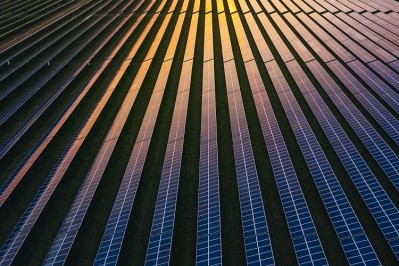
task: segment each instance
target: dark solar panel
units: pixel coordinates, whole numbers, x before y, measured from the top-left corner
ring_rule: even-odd
[[[286,108],[290,113],[288,116],[290,123],[296,129],[294,132],[308,165],[338,237],[350,264],[364,263],[365,264],[378,264],[380,263],[358,219],[336,177],[323,151],[303,113],[298,111],[300,108],[296,101],[291,101],[290,106]],[[328,112],[328,108],[307,77],[296,61],[287,63],[287,66],[296,83],[315,114],[318,113]]]
[[[247,262],[249,265],[260,265],[258,264],[269,265],[274,264],[274,260],[266,219],[261,193],[258,181],[258,177],[246,120],[234,60],[230,60],[224,64],[230,118],[237,179],[240,201],[241,213]]]
[[[365,202],[388,242],[399,259],[399,246],[396,240],[399,235],[399,215],[398,211],[373,174],[338,122],[330,112],[326,110],[323,115],[315,114],[340,159]],[[316,78],[330,96],[334,102],[339,103],[339,99],[343,97],[343,94],[333,88],[334,83],[328,75],[317,62],[313,62],[306,63]],[[354,108],[351,113],[346,107],[350,107],[350,104],[345,105],[341,104],[336,107],[346,109],[343,115],[348,117],[350,113],[353,114]],[[358,126],[358,128],[368,124],[364,122]],[[358,118],[363,117],[359,115]]]
[[[198,213],[197,236],[196,259],[197,265],[221,265],[222,261],[220,204],[219,185],[218,155],[217,138],[216,115],[215,87],[214,66],[214,61],[211,60],[204,63],[203,72],[203,78],[201,128],[200,159],[198,198]]]
[[[299,264],[313,263],[318,264],[327,264],[326,258],[315,227],[305,199],[283,138],[277,127],[277,122],[273,122],[274,128],[270,129],[275,131],[273,138],[265,138],[267,145],[269,154],[284,210]],[[283,106],[286,108],[294,98],[289,86],[276,62],[272,61],[266,64],[266,67]],[[287,117],[291,115],[286,110]],[[293,128],[294,132],[298,129]],[[299,108],[296,112],[300,112]]]

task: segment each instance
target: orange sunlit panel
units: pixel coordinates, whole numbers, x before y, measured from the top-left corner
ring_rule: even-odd
[[[190,31],[188,36],[186,50],[184,57],[184,61],[186,61],[194,58],[195,45],[197,32],[198,24],[199,12],[195,13],[192,16],[190,27]]]
[[[184,14],[180,14],[176,24],[174,32],[170,41],[170,43],[165,56],[164,61],[168,60],[173,58],[176,50],[180,35],[182,26],[184,21],[185,15],[187,13],[182,13]]]
[[[204,61],[209,61],[207,60],[213,59],[214,55],[213,48],[213,34],[212,17],[212,13],[207,13],[205,16],[205,28],[204,47]]]
[[[228,5],[230,13],[233,13],[237,11],[236,4],[235,6],[235,1],[233,0],[227,0]]]

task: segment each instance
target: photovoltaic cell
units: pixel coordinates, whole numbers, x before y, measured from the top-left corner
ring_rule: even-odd
[[[269,154],[284,210],[297,258],[299,264],[313,264],[326,265],[327,261],[319,238],[300,185],[287,149],[281,133],[274,127],[276,136],[271,139],[274,141],[267,145]],[[287,107],[294,98],[289,86],[275,60],[267,63],[266,67],[283,107]],[[278,123],[273,123],[276,128]],[[266,139],[267,142],[272,140]]]
[[[330,68],[341,81],[345,86],[356,98],[382,127],[397,144],[399,144],[399,121],[383,106],[381,104],[349,71],[340,63],[335,60],[328,63],[327,64]]]
[[[198,195],[198,213],[196,261],[197,265],[222,265],[221,234],[220,204],[219,183],[218,156],[217,137],[216,112],[214,69],[214,61],[211,60],[204,63],[203,72],[203,86],[201,118],[201,130],[199,182]]]
[[[333,115],[325,109],[322,115],[318,112],[315,115],[333,147],[347,171],[377,223],[386,239],[394,252],[397,258],[399,258],[399,244],[397,240],[399,236],[399,212],[377,180],[359,153]],[[328,75],[317,62],[313,61],[306,64],[329,95],[336,92],[332,87],[334,83]],[[340,104],[339,106],[345,107],[345,104]]]
[[[97,118],[113,93],[117,83],[118,83],[130,63],[131,59],[138,49],[136,47],[141,45],[143,39],[139,38],[135,45],[132,48],[127,58],[131,58],[122,63],[117,73],[110,83],[106,91],[90,114],[67,147],[49,175],[46,179],[15,227],[0,251],[0,264],[5,263],[11,263],[43,209],[78,151]],[[146,29],[151,28],[153,24],[153,20],[147,24]]]
[[[180,174],[180,169],[183,149],[185,128],[187,112],[188,100],[191,78],[192,60],[184,62],[182,74],[179,84],[173,116],[164,160],[156,204],[155,211],[150,234],[150,240],[147,251],[146,261],[146,265],[162,265],[164,261],[169,263],[172,242],[173,230]]]
[[[245,247],[247,263],[249,265],[270,265],[274,264],[274,260],[266,219],[258,178],[255,162],[243,105],[235,67],[234,60],[230,60],[224,64],[230,118],[233,141],[233,146],[239,195]]]
[[[294,133],[313,177],[319,192],[347,258],[351,265],[357,264],[378,265],[380,263],[361,225],[337,179],[323,151],[303,113],[297,111],[301,109],[296,101],[292,100],[286,107],[290,123],[294,129]],[[295,60],[286,64],[290,72],[305,98],[311,107],[314,113],[318,112],[319,108],[328,109],[321,97],[317,93],[310,81],[299,65]]]
[[[164,33],[164,30],[170,21],[166,18],[152,45],[149,49],[147,53],[146,59],[141,66],[138,73],[129,90],[100,149],[81,187],[70,208],[47,256],[44,263],[46,265],[64,263],[68,253],[79,230],[94,194],[106,168],[130,112],[142,83],[150,65],[152,56],[155,55],[154,44],[159,44]],[[163,88],[166,84],[166,82],[171,65],[172,60],[168,60],[162,66],[160,72],[160,79],[158,79],[153,91],[153,97],[151,97],[149,106],[151,111],[157,113],[157,105],[159,107],[163,94]],[[153,98],[156,103],[151,105]],[[149,129],[148,134],[153,133]]]

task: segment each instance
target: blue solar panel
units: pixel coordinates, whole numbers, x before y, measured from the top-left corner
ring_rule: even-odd
[[[116,16],[108,19],[106,23],[98,27],[98,23],[102,18],[102,16],[98,16],[96,20],[94,20],[83,30],[77,34],[73,35],[73,38],[62,43],[62,47],[58,48],[54,56],[59,52],[66,50],[66,48],[81,36],[89,36],[70,54],[69,54],[67,58],[52,65],[52,71],[40,80],[34,81],[32,87],[19,99],[17,103],[10,108],[6,113],[0,116],[0,126],[4,123],[13,115],[47,83],[53,77],[64,67],[72,61],[78,53],[82,51],[86,46],[94,40],[96,36],[106,29],[117,17]],[[39,63],[36,63],[34,68],[32,68],[20,78],[12,80],[12,84],[8,86],[5,93],[0,94],[0,99],[4,98],[23,84],[28,80],[38,71],[47,64],[48,60],[40,60]],[[66,87],[61,86],[47,101],[51,101],[51,97],[53,96],[57,97]],[[93,30],[92,27],[96,30],[91,34],[87,34],[88,30]],[[71,76],[75,78],[75,75]]]
[[[176,102],[166,151],[156,203],[155,211],[151,229],[145,264],[148,265],[158,265],[169,264],[173,233],[173,229],[180,173],[180,167],[183,148],[183,142],[188,101],[189,90],[191,79],[192,60],[184,62],[182,75],[180,80]]]
[[[362,122],[358,124],[352,122],[352,127],[356,130],[359,136],[395,186],[399,189],[399,159],[395,154],[361,115],[359,113],[358,115]],[[398,105],[399,99],[398,95],[389,88],[361,63],[356,60],[347,64],[356,72],[382,97],[391,105],[394,110],[399,110]],[[363,88],[362,92],[366,95],[365,97],[371,102],[371,94],[356,80],[353,78],[353,82],[355,86],[352,91],[359,91]],[[341,91],[336,85],[333,91]],[[345,74],[348,75],[350,74],[345,69]],[[349,106],[349,100],[346,100],[347,106]],[[389,121],[394,121],[394,118]],[[293,47],[298,50],[296,46]],[[352,85],[350,82],[348,86]],[[357,113],[359,111],[352,111]]]
[[[40,139],[20,163],[0,189],[0,206],[2,205],[22,178],[55,135],[91,88],[93,83],[100,75],[110,62],[110,60],[106,60],[99,69],[97,74],[92,78],[86,87],[74,98],[70,102],[49,128],[42,136]],[[31,126],[55,99],[54,94],[50,101],[46,101],[39,111],[34,113],[18,130],[18,131],[9,138],[9,140],[0,147],[0,159],[4,156]],[[125,37],[132,33],[145,15],[141,15],[131,27]],[[90,57],[94,57],[99,52],[101,47],[107,43],[106,40],[109,40],[112,36],[111,34]],[[119,50],[123,43],[122,40],[114,49],[111,54],[115,54]],[[66,88],[72,80],[70,80],[62,85],[62,88]],[[116,30],[123,25],[121,23]],[[78,71],[74,73],[78,76]],[[133,13],[126,18],[127,20]],[[80,67],[79,72],[82,71]]]
[[[198,217],[197,232],[196,265],[221,265],[222,261],[221,246],[221,232],[220,209],[219,179],[218,162],[217,136],[215,91],[214,76],[214,60],[210,60],[204,63],[203,70],[203,85],[202,104],[201,127],[200,160],[198,198]]]
[[[361,63],[356,60],[348,64],[355,73],[362,79],[366,82],[368,86],[378,94],[387,104],[399,114],[399,95],[390,88],[381,80],[374,74],[365,66]]]
[[[248,264],[255,265],[263,264],[266,265],[274,264],[274,260],[266,219],[255,163],[247,124],[235,67],[234,60],[224,62],[224,66],[230,118],[233,141],[233,146],[239,194],[246,255]]]
[[[150,240],[147,251],[146,261],[146,265],[157,265],[168,264],[170,257],[176,206],[178,189],[180,174],[180,166],[182,157],[184,134],[188,101],[189,89],[191,79],[183,79],[179,86],[174,112],[172,120],[172,125],[170,130],[160,182],[153,221],[152,223]],[[183,70],[191,70],[192,60],[183,63]]]
[[[132,84],[132,89],[128,92],[108,133],[87,175],[74,200],[54,241],[52,246],[49,251],[44,263],[45,265],[61,262],[60,256],[67,255],[71,247],[85,216],[95,192],[110,159],[113,151],[132,107],[134,103],[140,86],[134,87]],[[144,75],[141,73],[146,73],[150,64],[150,60],[142,64],[142,65],[133,83],[135,85],[143,83]],[[157,93],[157,97],[162,98],[162,93]]]
[[[389,83],[396,92],[399,92],[399,75],[397,74],[391,69],[381,62],[379,61],[375,61],[373,62],[368,64],[369,66],[387,82]]]
[[[332,61],[327,64],[330,68],[346,87],[357,99],[390,136],[398,145],[399,143],[399,122],[376,98],[352,75],[349,72],[342,64],[337,61]]]
[[[299,264],[312,263],[327,264],[326,258],[304,196],[297,177],[291,160],[283,138],[281,132],[278,128],[276,120],[271,123],[275,126],[269,128],[264,134],[269,155],[272,165],[287,221],[290,231]],[[268,72],[282,104],[286,109],[294,98],[289,86],[275,60],[265,64]],[[273,137],[267,137],[271,132]],[[291,116],[286,111],[287,116]],[[296,112],[300,112],[299,108]]]
[[[296,111],[301,109],[296,101],[291,101],[288,111],[292,113],[288,117],[292,126],[297,129],[294,132],[305,158],[333,225],[348,260],[352,264],[357,261],[370,265],[376,265],[380,263],[359,221],[343,191],[324,153],[303,113]],[[329,110],[326,105],[296,61],[287,63],[288,68],[299,88],[312,109],[313,113],[322,113]]]
[[[249,61],[246,67],[252,89],[254,94],[262,90],[261,97],[255,97],[255,102],[266,142],[266,144],[279,190],[291,235],[297,241],[293,241],[295,250],[297,255],[298,263],[303,264],[315,260],[321,263],[327,263],[326,259],[315,229],[292,164],[282,136],[277,124],[277,120],[273,114],[271,106],[262,84],[261,78],[254,61]],[[291,56],[287,56],[287,51],[289,51],[278,34],[271,26],[270,22],[262,13],[260,18],[264,26],[268,25],[265,29],[272,37],[274,43],[279,52],[284,54],[283,60],[288,61],[292,60]],[[310,244],[309,249],[305,250],[305,255],[299,244]],[[283,24],[276,14],[272,15],[278,24]],[[232,85],[238,88],[238,81],[231,79]],[[232,122],[233,139],[234,141],[234,128],[239,127]],[[236,90],[232,90],[228,88],[228,92],[232,92],[231,94],[240,93]],[[272,67],[274,61],[266,64]],[[269,113],[265,114],[265,104]],[[233,62],[227,62],[225,65],[229,64],[233,66]],[[289,34],[290,30],[287,28],[286,33]],[[240,134],[246,136],[248,133],[243,134],[241,131]],[[240,46],[242,53],[244,49]],[[229,71],[225,67],[225,72]],[[230,71],[234,75],[235,71]],[[279,39],[281,43],[276,42]],[[286,86],[283,90],[287,90]],[[271,138],[267,136],[274,136]],[[246,38],[245,36],[240,38]]]
[[[132,152],[110,216],[95,260],[95,265],[102,265],[116,262],[122,245],[124,235],[126,230],[134,200],[149,146],[156,119],[157,110],[160,106],[160,95],[162,94],[166,84],[166,80],[161,78],[154,89],[149,105],[152,109],[147,111],[142,123],[137,139]],[[191,45],[188,49],[187,61],[184,62],[180,79],[179,88],[179,94],[176,107],[187,105],[187,96],[191,78],[192,61],[190,57]],[[178,150],[181,151],[182,145],[181,139],[184,135],[184,131],[180,132],[176,131],[176,126],[171,128],[171,139],[180,141],[173,141],[172,145],[180,144]],[[163,63],[159,77],[167,77],[172,63],[172,59]],[[170,156],[166,158],[165,164],[170,163]],[[185,119],[185,113],[183,111],[181,119]],[[170,177],[177,177],[175,171]],[[144,71],[139,75],[143,76],[148,71]],[[177,187],[171,190],[177,193]],[[136,84],[135,87],[140,87],[140,84]],[[170,151],[172,146],[168,145]],[[175,125],[174,121],[171,125]]]
[[[30,204],[9,236],[6,242],[2,247],[0,251],[0,263],[11,263],[19,249],[23,243],[34,224],[53,193],[82,144],[91,128],[114,91],[114,88],[106,91],[98,103],[78,130],[75,135],[53,168],[53,169],[42,185]]]
[[[331,112],[325,109],[322,116],[319,111],[315,115],[336,152],[358,190],[395,254],[399,259],[399,243],[397,240],[399,236],[399,213],[395,206],[383,189],[363,159]],[[330,97],[336,103],[340,103],[339,99],[343,99],[343,93],[334,88],[336,85],[329,76],[317,62],[313,61],[306,64]],[[343,112],[344,117],[352,113],[345,107],[350,107],[349,103],[337,105],[338,108],[348,111]],[[368,124],[363,122],[361,125],[363,126]],[[313,104],[313,108],[319,108]]]
[[[340,90],[337,84],[334,83],[331,77],[324,75],[325,80],[323,84],[327,84],[330,88],[328,92],[332,100],[336,103],[343,103],[345,106],[337,105],[341,112],[350,124],[380,166],[385,172],[393,184],[399,189],[399,159],[397,156],[385,142],[381,137],[344,94]],[[314,69],[321,66],[312,61],[311,67]],[[331,90],[338,93],[332,93]]]

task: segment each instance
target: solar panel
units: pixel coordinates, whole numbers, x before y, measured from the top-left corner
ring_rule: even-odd
[[[375,61],[373,62],[368,64],[372,69],[386,81],[389,83],[396,92],[399,92],[399,78],[398,74],[397,74],[387,66],[381,62],[379,61]]]
[[[332,61],[327,64],[330,68],[346,87],[366,109],[382,127],[397,144],[399,144],[399,121],[383,106],[381,104],[357,79],[356,80],[343,65],[336,61]]]
[[[282,0],[283,2],[288,8],[292,13],[297,13],[301,11],[298,7],[298,6],[294,4],[291,0]]]
[[[251,143],[239,86],[237,76],[234,60],[230,60],[224,64],[226,87],[228,95],[228,102],[234,153],[236,171],[240,202],[241,213],[247,262],[249,264],[258,264],[269,265],[274,264],[274,259],[266,220],[266,216],[263,204]]]
[[[395,60],[397,61],[391,62],[390,61],[389,66],[391,66],[391,68],[395,70],[395,71],[399,73],[399,60]]]
[[[104,94],[96,106],[89,115],[63,153],[50,174],[46,179],[30,204],[27,208],[0,251],[0,263],[11,263],[19,249],[23,243],[34,224],[63,176],[96,120],[113,93],[116,85],[129,65],[132,57],[127,57],[131,59],[123,62],[119,69],[118,75],[114,77]],[[128,56],[134,54],[136,50],[135,47],[141,45],[142,41],[139,39],[134,47],[133,46]],[[150,22],[147,27],[151,28],[153,24]]]
[[[395,60],[396,58],[394,56],[377,45],[382,43],[378,42],[377,44],[373,42],[366,37],[362,32],[358,32],[357,21],[355,25],[352,25],[353,20],[344,20],[349,23],[349,25],[340,20],[338,17],[329,13],[323,15],[332,23],[338,27],[350,37],[361,45],[369,51],[375,56],[383,61],[387,63]],[[363,61],[368,60],[373,60],[372,58],[370,59],[364,57]],[[350,17],[342,13],[344,17]],[[392,47],[388,47],[389,49]],[[363,52],[361,55],[363,56]],[[363,57],[358,56],[361,58]]]
[[[319,13],[327,12],[325,11],[327,10],[315,1],[307,1],[307,3],[310,7],[311,6],[312,9]]]
[[[129,114],[145,76],[144,73],[147,73],[151,59],[155,54],[154,45],[159,44],[170,19],[165,19],[153,43],[149,49],[146,56],[132,85],[130,90],[127,94],[99,151],[73,203],[69,210],[48,254],[44,263],[46,265],[57,263],[63,263],[72,246],[74,240],[79,230],[94,194],[106,168]],[[139,134],[135,142],[151,138],[153,129],[166,83],[173,60],[168,60],[162,64],[159,77],[156,82],[150,102],[148,106],[151,114],[156,114],[147,119],[144,118],[143,124],[147,127],[146,134]]]
[[[308,13],[312,12],[313,11],[312,8],[309,7],[304,1],[300,0],[293,0],[293,2],[301,8],[303,12]]]
[[[237,12],[231,16],[233,21],[233,22],[240,48],[244,63],[245,62],[254,59],[253,55],[251,51],[251,48],[247,39],[245,33],[241,20]]]
[[[271,13],[275,12],[275,10],[273,6],[271,5],[269,1],[259,1],[260,3],[266,11],[266,13],[272,14]]]
[[[276,7],[279,12],[283,13],[288,12],[288,11],[282,3],[278,0],[271,0],[271,1],[275,7]]]
[[[360,23],[364,25],[369,28],[375,32],[379,34],[384,38],[394,43],[398,43],[396,41],[398,40],[398,36],[394,34],[390,31],[368,19],[367,17],[363,16],[360,14],[353,12],[354,13],[350,13],[349,15]]]
[[[0,206],[2,206],[14,189],[25,175],[41,153],[56,134],[84,97],[92,87],[92,85],[98,78],[103,71],[109,64],[110,60],[105,60],[97,72],[87,84],[84,88],[70,103],[57,118],[46,132],[42,135],[40,139],[25,157],[18,166],[8,178],[4,184],[0,187]],[[38,115],[36,112],[32,120],[31,118],[28,123],[25,123],[0,149],[0,159],[4,156],[31,126]],[[136,21],[125,35],[111,53],[111,56],[115,54],[130,35],[136,28],[138,24],[142,21],[144,14],[141,14]]]
[[[152,226],[150,236],[150,240],[147,251],[146,262],[147,265],[154,265],[163,264],[163,262],[169,262],[171,250],[172,240],[178,189],[180,174],[180,170],[183,148],[185,127],[186,121],[189,91],[191,79],[192,60],[183,63],[181,78],[179,84],[169,135],[162,171]],[[187,72],[190,72],[189,76]]]
[[[187,39],[186,50],[186,51],[184,55],[184,61],[190,60],[194,58],[195,46],[196,36],[197,32],[198,24],[199,13],[197,12],[192,15],[190,26],[190,31]]]
[[[328,11],[332,13],[338,12],[339,10],[328,2],[323,0],[314,0],[316,1]]]
[[[356,60],[348,64],[351,69],[363,80],[364,80],[369,87],[377,94],[394,110],[399,114],[399,95],[385,84],[385,83],[369,70],[366,66]]]
[[[292,54],[283,41],[280,36],[277,32],[272,25],[270,21],[264,14],[265,13],[262,13],[258,14],[260,20],[264,28],[268,34],[271,38],[275,47],[278,51],[284,62],[287,62],[294,59],[293,55]]]
[[[93,196],[107,166],[122,130],[123,126],[126,121],[132,107],[135,101],[138,91],[137,89],[129,91],[117,114],[112,125],[93,163],[69,210],[59,231],[50,249],[44,262],[45,265],[49,265],[57,263],[64,263],[75,238],[82,223]],[[149,63],[145,63],[141,69],[141,74],[142,73],[148,70]],[[139,80],[134,81],[138,83],[143,83],[144,75],[139,77]]]
[[[350,264],[362,263],[367,264],[380,264],[380,263],[359,221],[335,175],[334,172],[303,113],[298,111],[300,108],[296,101],[290,101],[290,105],[285,108],[291,113],[287,115],[292,126],[300,147],[317,187],[319,192],[347,258]],[[328,111],[328,108],[307,77],[296,61],[286,63],[289,71],[312,109],[313,113]]]
[[[304,45],[301,40],[300,41],[297,37],[288,26],[277,13],[275,13],[271,15],[272,19],[276,22],[278,26],[283,33],[284,35],[297,52],[304,62],[307,62],[313,60],[314,58],[313,56]],[[286,45],[284,44],[275,44],[278,45]]]
[[[300,185],[282,135],[279,129],[276,120],[272,121],[273,127],[269,128],[267,132],[263,129],[266,143],[270,159],[282,202],[285,214],[299,264],[313,263],[318,264],[328,264],[319,238]],[[287,108],[294,97],[290,90],[289,86],[275,60],[267,63],[266,67],[283,107]],[[291,115],[286,110],[287,117]]]
[[[212,17],[212,13],[207,13],[205,16],[205,25],[204,48],[204,61],[206,61],[214,58],[213,49],[213,34]]]
[[[145,116],[128,163],[127,167],[106,227],[95,261],[95,265],[103,265],[109,263],[116,263],[120,251],[134,201],[135,196],[144,165],[156,119],[157,112],[153,108],[159,108],[160,104],[160,99],[157,95],[163,94],[166,83],[166,78],[156,83],[159,88],[155,88],[149,104],[153,109],[147,111]],[[186,45],[185,58],[188,60],[184,62],[178,88],[178,96],[176,102],[181,104],[177,106],[187,106],[188,89],[190,85],[193,53],[195,44],[196,31],[191,31]],[[181,144],[173,147],[175,148],[179,147],[180,153],[183,143],[181,139],[184,133],[176,131],[176,128],[172,128],[170,135],[174,138],[173,144]],[[159,77],[167,77],[172,63],[170,60],[163,63]],[[192,15],[192,25],[198,23],[198,15]],[[163,235],[162,243],[168,240],[169,235],[171,239],[171,231],[167,234]],[[166,160],[165,164],[168,164],[165,169],[174,167],[170,160]],[[153,240],[159,244],[160,238],[152,237]],[[158,251],[153,247],[154,255]],[[167,176],[166,169],[162,176]],[[176,172],[169,177],[176,177]],[[174,158],[178,161],[177,157],[181,156],[181,154]],[[171,151],[171,145],[167,148]],[[169,219],[168,223],[169,227],[171,222]],[[165,260],[163,257],[160,261]],[[177,187],[175,191],[177,194]]]
[[[399,213],[394,205],[369,168],[336,119],[327,109],[323,109],[323,116],[318,111],[315,115],[333,147],[347,171],[352,180],[380,228],[395,254],[399,259],[399,246],[396,239],[399,237]],[[334,83],[328,75],[316,61],[306,63],[318,81],[333,100],[332,94],[341,95],[341,99],[343,94],[332,88]],[[344,104],[338,105],[344,108],[351,105]],[[350,112],[343,112],[344,117]],[[364,123],[359,125],[363,126],[368,124]]]
[[[214,61],[211,60],[204,63],[203,70],[203,80],[201,122],[200,162],[198,196],[198,215],[197,234],[196,261],[197,265],[221,265],[222,261],[221,238],[220,200],[219,187],[218,153],[217,140],[216,109],[214,75]]]
[[[274,59],[269,47],[266,42],[254,18],[252,14],[253,13],[247,13],[246,15],[245,13],[245,18],[252,35],[257,45],[260,54],[264,63]]]
[[[232,49],[230,41],[230,37],[227,25],[226,14],[223,12],[218,15],[219,22],[219,26],[221,38],[222,51],[223,59],[224,62],[228,61],[234,58]],[[206,61],[205,59],[204,57],[204,61]]]

